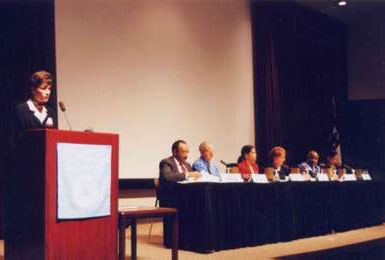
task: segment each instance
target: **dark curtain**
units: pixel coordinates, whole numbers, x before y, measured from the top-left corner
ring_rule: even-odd
[[[325,155],[331,148],[330,137],[334,123],[332,97],[336,96],[338,106],[346,97],[347,87],[347,26],[341,22],[325,15],[290,2],[282,2],[252,1],[251,6],[253,41],[255,113],[256,129],[256,144],[259,156],[259,163],[263,166],[267,164],[268,158],[268,151],[275,145],[283,146],[287,152],[287,163],[293,166],[304,161],[309,150],[317,150],[321,155],[321,160],[325,160]]]
[[[43,1],[4,1],[0,2],[0,112],[0,188],[2,193],[3,176],[10,173],[6,171],[9,152],[9,139],[11,131],[10,124],[13,114],[13,110],[16,105],[26,100],[30,96],[29,80],[32,73],[39,70],[48,70],[56,79],[55,59],[54,0],[45,0]],[[56,87],[54,84],[50,105],[56,113]]]
[[[343,123],[344,137],[345,141],[342,147],[342,150],[345,156],[345,160],[347,164],[353,167],[360,167],[368,169],[373,178],[385,180],[385,162],[384,158],[385,154],[384,150],[385,144],[385,113],[381,112],[385,110],[385,100],[356,100],[354,101],[347,101],[344,105],[341,113],[343,116]]]
[[[260,162],[265,166],[268,162],[267,155],[272,146],[281,145],[282,141],[282,127],[280,101],[280,92],[278,70],[274,44],[274,38],[272,29],[272,18],[271,9],[267,7],[253,8],[253,40],[254,80],[254,97],[255,107],[256,129],[256,141]]]

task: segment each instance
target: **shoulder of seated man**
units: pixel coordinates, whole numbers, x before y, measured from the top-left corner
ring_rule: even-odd
[[[202,165],[203,166],[204,165],[204,161],[200,158],[199,158],[195,160],[193,164],[194,165]]]
[[[167,157],[169,158],[165,158],[160,161],[160,165],[167,164],[171,164],[171,161],[172,157]]]

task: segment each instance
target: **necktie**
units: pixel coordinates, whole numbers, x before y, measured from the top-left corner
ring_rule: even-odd
[[[180,165],[182,170],[182,173],[186,173],[186,169],[182,163],[183,162],[179,162]]]
[[[208,173],[211,174],[210,163],[209,161],[207,165],[208,171]]]

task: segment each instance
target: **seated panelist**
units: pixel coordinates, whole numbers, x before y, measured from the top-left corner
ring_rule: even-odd
[[[338,170],[342,168],[342,164],[340,155],[337,151],[333,150],[327,154],[326,171],[326,172],[329,176],[330,180],[337,180],[339,179],[338,174]]]
[[[271,161],[271,165],[270,165],[274,170],[274,179],[277,180],[282,179],[280,180],[285,180],[286,178],[290,173],[290,168],[286,165],[284,164],[286,160],[286,153],[285,149],[279,146],[276,146],[270,151],[269,156]]]
[[[196,171],[202,173],[204,172],[214,176],[220,177],[220,173],[219,168],[217,164],[213,159],[214,155],[213,145],[207,142],[204,142],[199,145],[199,151],[201,155],[199,159],[198,159],[194,162],[192,167],[194,171]]]
[[[326,167],[331,169],[336,170],[340,169],[342,166],[341,158],[338,152],[333,150],[327,154],[327,158]]]
[[[303,175],[309,175],[313,178],[316,178],[317,174],[321,173],[321,169],[319,165],[319,160],[320,156],[319,155],[316,151],[313,150],[308,153],[306,161],[300,164],[300,170]]]
[[[255,147],[251,145],[246,145],[242,147],[240,156],[238,159],[238,168],[240,173],[241,173],[244,180],[249,181],[251,180],[251,174],[258,173],[259,173],[259,167],[257,163],[256,164],[257,156],[257,155]]]
[[[198,172],[192,170],[192,168],[187,161],[189,150],[188,146],[186,142],[182,140],[177,140],[179,141],[174,142],[172,146],[172,156],[162,160],[159,165],[159,179],[160,185],[164,184],[168,182],[174,182],[183,181],[191,178],[195,180],[201,178],[202,174]]]

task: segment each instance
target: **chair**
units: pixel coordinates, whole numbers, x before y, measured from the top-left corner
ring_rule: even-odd
[[[159,205],[159,180],[158,178],[154,178],[154,185],[156,192],[155,205],[153,206],[158,207]],[[151,219],[150,222],[151,222],[149,232],[149,241],[151,241],[151,235],[154,222],[154,219]]]
[[[145,208],[126,209],[128,210],[120,209],[119,212],[118,230],[119,232],[119,260],[125,260],[125,250],[126,228],[131,225],[131,260],[137,260],[137,219],[159,218],[158,217],[166,218],[166,217],[170,219],[172,223],[172,260],[178,260],[178,243],[179,239],[178,220],[178,213],[176,209],[172,208],[163,208],[161,207],[149,208],[143,207]]]
[[[231,173],[239,173],[239,168],[237,167],[230,167],[232,168],[228,168],[228,172]]]
[[[266,167],[264,170],[264,172],[267,178],[270,182],[275,181],[274,168],[270,167]]]
[[[239,171],[238,164],[236,163],[228,163],[230,164],[226,164],[226,173],[239,173]]]
[[[338,169],[338,176],[340,179],[344,177],[344,175],[348,174],[347,173],[347,171],[344,167],[343,169]]]
[[[355,173],[357,180],[362,180],[363,176],[362,178],[363,170],[364,169],[355,169]]]

